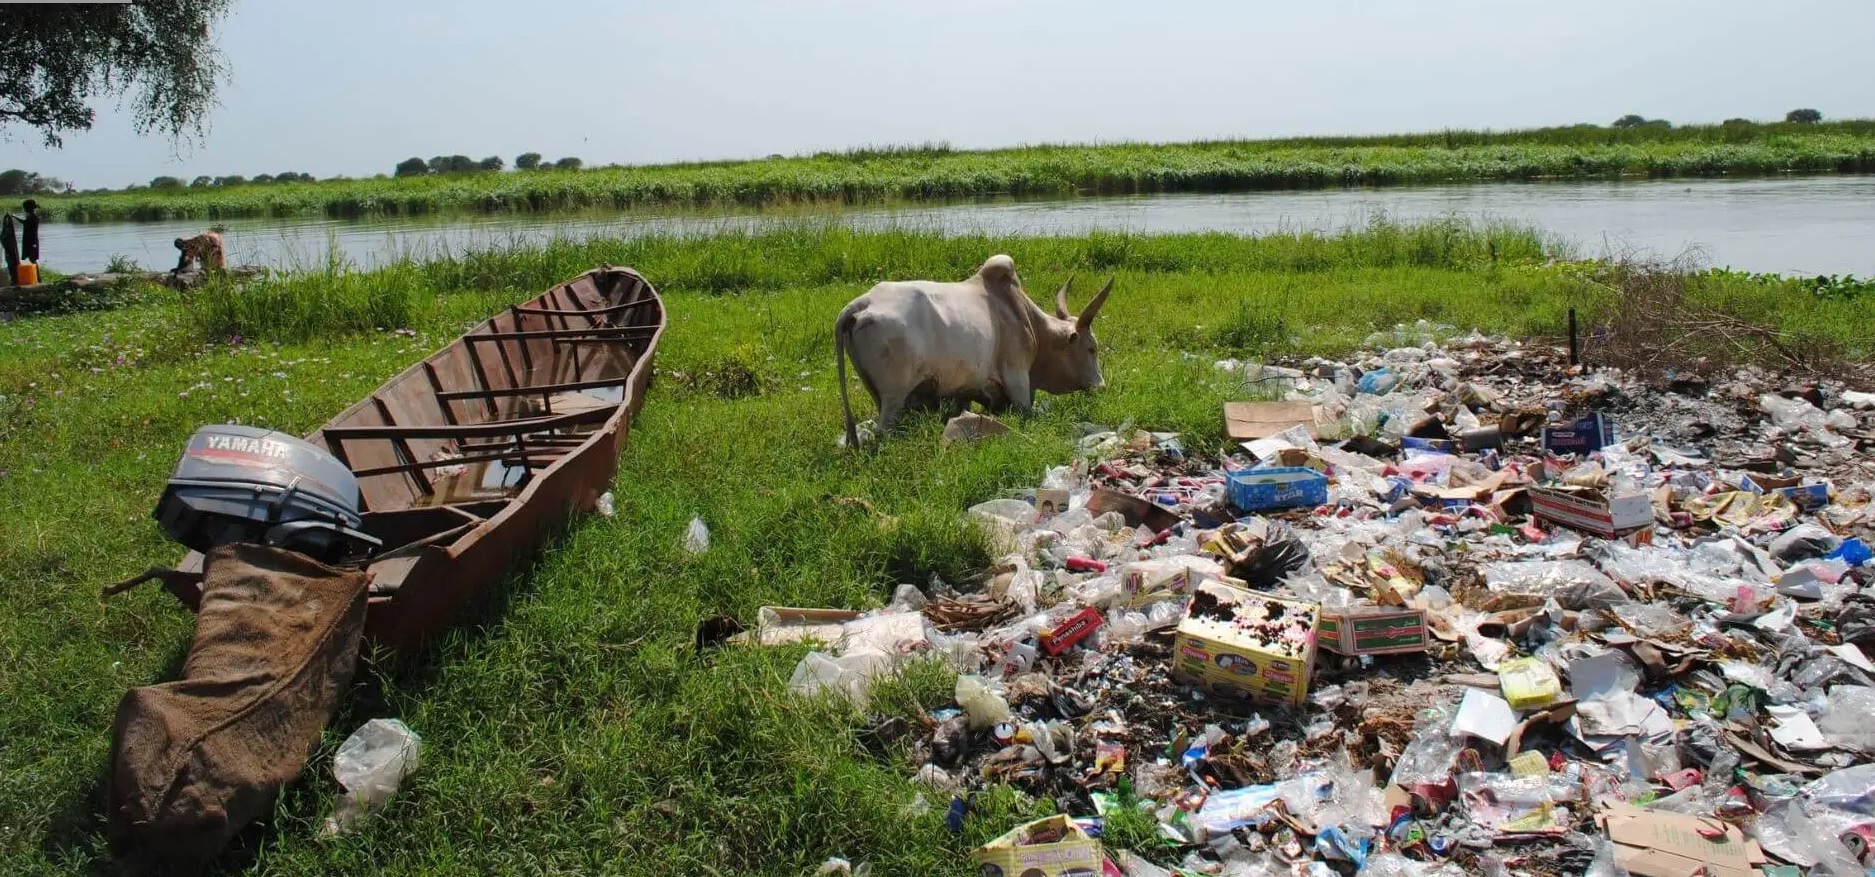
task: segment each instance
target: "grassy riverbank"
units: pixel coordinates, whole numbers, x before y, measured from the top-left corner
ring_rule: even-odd
[[[0,873],[92,873],[102,860],[94,799],[116,701],[126,689],[170,677],[189,640],[190,617],[155,586],[100,603],[96,586],[177,556],[148,514],[186,435],[203,423],[237,421],[305,433],[489,312],[602,261],[638,266],[664,291],[671,317],[656,381],[620,466],[616,518],[586,520],[553,544],[534,570],[417,661],[366,666],[307,775],[217,868],[282,874],[707,873],[801,875],[836,854],[889,874],[974,874],[963,853],[1046,804],[993,794],[960,838],[944,831],[941,799],[919,811],[904,747],[868,744],[871,719],[830,703],[798,703],[783,693],[801,648],[693,653],[697,621],[722,612],[749,619],[760,605],[878,606],[897,582],[960,577],[986,560],[960,515],[968,505],[1038,480],[1044,467],[1068,458],[1081,420],[1186,431],[1192,448],[1219,442],[1219,403],[1240,393],[1210,365],[1221,357],[1350,348],[1372,331],[1419,319],[1524,335],[1556,335],[1572,305],[1594,326],[1613,293],[1545,262],[1539,235],[1451,226],[1377,226],[1343,235],[1244,239],[1218,235],[994,240],[820,228],[702,240],[567,243],[529,250],[470,253],[358,275],[336,271],[287,277],[236,292],[161,293],[123,310],[19,320],[0,347],[0,715]],[[939,423],[924,419],[876,455],[852,458],[833,447],[840,420],[827,327],[840,306],[880,277],[959,277],[1006,248],[1038,300],[1078,270],[1079,303],[1108,271],[1119,279],[1099,325],[1108,388],[1057,398],[1008,437],[965,448],[939,448]],[[359,834],[327,841],[317,831],[332,805],[331,753],[345,733],[373,716],[402,717],[425,739],[423,765],[391,807]],[[1797,295],[1759,283],[1717,278],[1689,290],[1701,303],[1828,343],[1855,344],[1875,301]],[[951,679],[928,665],[877,692],[874,710],[901,717],[948,703]],[[711,551],[693,559],[678,547],[693,514],[713,528]],[[827,498],[862,496],[891,521]],[[1124,823],[1113,829],[1124,843],[1143,844],[1150,835]]]
[[[1173,192],[1212,192],[1468,181],[1875,172],[1875,122],[1852,121],[1805,125],[1779,123],[1618,129],[1584,126],[1495,133],[1462,131],[1390,136],[1169,144],[1051,145],[983,151],[958,151],[937,147],[869,149],[764,160],[258,185],[40,198],[48,217],[84,221],[324,215],[340,217],[465,212],[536,212],[593,208],[830,203]]]

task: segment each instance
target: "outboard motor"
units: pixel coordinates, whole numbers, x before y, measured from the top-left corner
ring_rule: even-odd
[[[156,578],[197,612],[194,638],[180,678],[132,689],[120,700],[113,725],[107,815],[111,845],[134,867],[162,863],[192,871],[204,868],[246,824],[270,811],[279,791],[299,776],[352,680],[368,607],[366,560],[382,543],[363,532],[358,481],[346,465],[319,447],[283,433],[237,425],[203,426],[192,436],[153,514],[170,537],[203,555],[200,572],[159,569],[104,589],[107,596]]]
[[[362,532],[359,484],[349,468],[323,449],[285,433],[241,425],[214,425],[200,428],[191,438],[170,479],[154,513],[166,533],[177,542],[204,554],[217,546],[238,543],[262,544],[295,551],[331,565],[358,562],[381,546],[381,541]]]

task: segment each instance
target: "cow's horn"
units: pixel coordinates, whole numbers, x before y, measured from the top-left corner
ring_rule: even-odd
[[[1105,302],[1113,286],[1114,281],[1111,277],[1100,291],[1090,302],[1080,315],[1077,321],[1077,327],[1084,330],[1094,321]]]
[[[1056,315],[1063,319],[1072,319],[1068,304],[1068,295],[1073,279],[1072,273],[1067,280],[1058,290],[1055,298],[1056,310]]]

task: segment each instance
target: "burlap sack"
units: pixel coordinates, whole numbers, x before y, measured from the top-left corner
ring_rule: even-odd
[[[277,791],[301,773],[353,672],[366,608],[366,573],[329,568],[301,554],[250,543],[219,547],[208,554],[193,643],[179,680],[135,689],[121,700],[114,725],[109,786],[109,834],[121,853],[141,859],[200,862],[215,856],[240,829],[270,808]]]

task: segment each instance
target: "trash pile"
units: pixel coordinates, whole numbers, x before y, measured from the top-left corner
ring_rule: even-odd
[[[1617,373],[1573,370],[1558,350],[1474,335],[1440,342],[1422,327],[1375,338],[1358,360],[1217,365],[1267,401],[1227,405],[1222,453],[1197,453],[1173,434],[1089,429],[1076,463],[1048,471],[1038,488],[970,508],[1003,559],[974,582],[900,586],[890,606],[870,613],[771,607],[744,639],[763,644],[816,640],[789,683],[797,694],[838,693],[864,706],[872,680],[913,657],[935,654],[959,669],[954,702],[913,730],[919,781],[949,800],[952,830],[962,830],[975,789],[1002,783],[1055,803],[1062,815],[1014,828],[975,853],[984,875],[1170,874],[1152,859],[1192,874],[1638,874],[1866,874],[1875,860],[1875,700],[1875,567],[1871,567],[1871,395],[1746,371],[1713,383],[1688,374],[1651,387]],[[1150,820],[1162,844],[1152,849],[1102,849],[1103,827],[1119,813]]]

